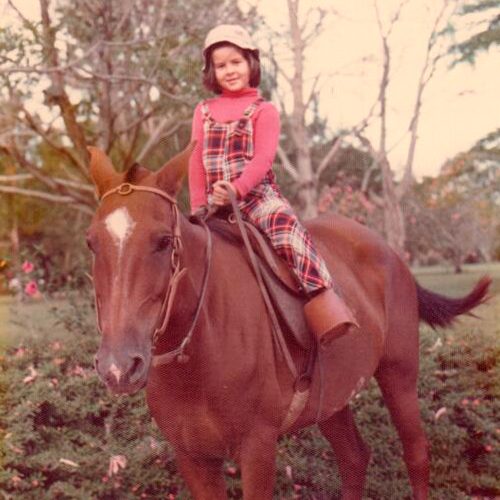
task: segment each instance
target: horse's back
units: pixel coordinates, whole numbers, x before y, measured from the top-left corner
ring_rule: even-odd
[[[393,302],[403,295],[408,297],[416,309],[415,281],[407,266],[402,260],[376,232],[350,219],[337,214],[326,214],[309,221],[305,224],[330,270],[334,280],[347,301],[356,309],[369,307],[377,310],[379,322],[385,322],[387,328],[390,322],[386,304],[397,305]]]

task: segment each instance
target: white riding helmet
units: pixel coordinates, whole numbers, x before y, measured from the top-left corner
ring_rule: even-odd
[[[222,24],[210,30],[205,39],[203,54],[206,68],[206,58],[210,47],[218,43],[224,42],[228,42],[242,49],[251,50],[259,60],[259,51],[252,41],[248,32],[242,27],[238,25]]]

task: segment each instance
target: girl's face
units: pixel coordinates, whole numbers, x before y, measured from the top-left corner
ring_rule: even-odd
[[[216,80],[222,89],[232,92],[236,92],[250,87],[249,83],[250,77],[250,68],[248,62],[240,50],[233,46],[223,46],[215,49],[212,53],[212,62],[214,67]]]

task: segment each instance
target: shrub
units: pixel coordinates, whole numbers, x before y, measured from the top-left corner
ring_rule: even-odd
[[[0,425],[3,441],[0,477],[0,490],[6,498],[21,500],[66,500],[159,498],[161,492],[164,499],[169,492],[182,495],[182,488],[173,460],[172,450],[164,441],[152,421],[144,401],[144,393],[125,398],[111,397],[94,373],[93,360],[98,344],[90,301],[79,298],[70,309],[55,311],[66,325],[67,337],[62,340],[50,339],[50,332],[43,332],[36,338],[12,348],[1,360],[1,381],[4,395],[0,413]]]
[[[0,491],[6,499],[25,500],[124,500],[141,498],[162,499],[185,499],[189,496],[177,471],[171,447],[163,439],[148,413],[143,393],[130,397],[111,397],[94,374],[93,359],[98,346],[91,299],[77,296],[69,309],[55,310],[67,333],[64,339],[55,339],[46,331],[10,350],[1,360],[1,381],[5,398],[0,409],[0,427],[3,439],[1,454]],[[476,330],[461,328],[447,335],[423,328],[421,344],[421,373],[419,386],[424,424],[431,444],[431,498],[446,500],[499,496],[500,444],[500,348],[496,337],[486,335]],[[365,498],[373,500],[411,498],[409,480],[402,459],[401,445],[376,385],[373,381],[353,402],[353,409],[361,432],[372,451]],[[277,457],[278,475],[275,498],[322,500],[340,498],[340,481],[332,451],[317,429],[312,428],[280,438]],[[227,463],[226,474],[231,499],[241,498],[240,473],[233,463]]]

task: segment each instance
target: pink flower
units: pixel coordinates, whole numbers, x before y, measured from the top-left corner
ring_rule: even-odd
[[[34,270],[34,266],[31,262],[26,260],[22,265],[22,268],[23,272],[27,274],[32,272]]]
[[[30,280],[26,285],[24,290],[27,295],[31,296],[35,295],[38,291],[38,287],[36,282],[34,280]]]

